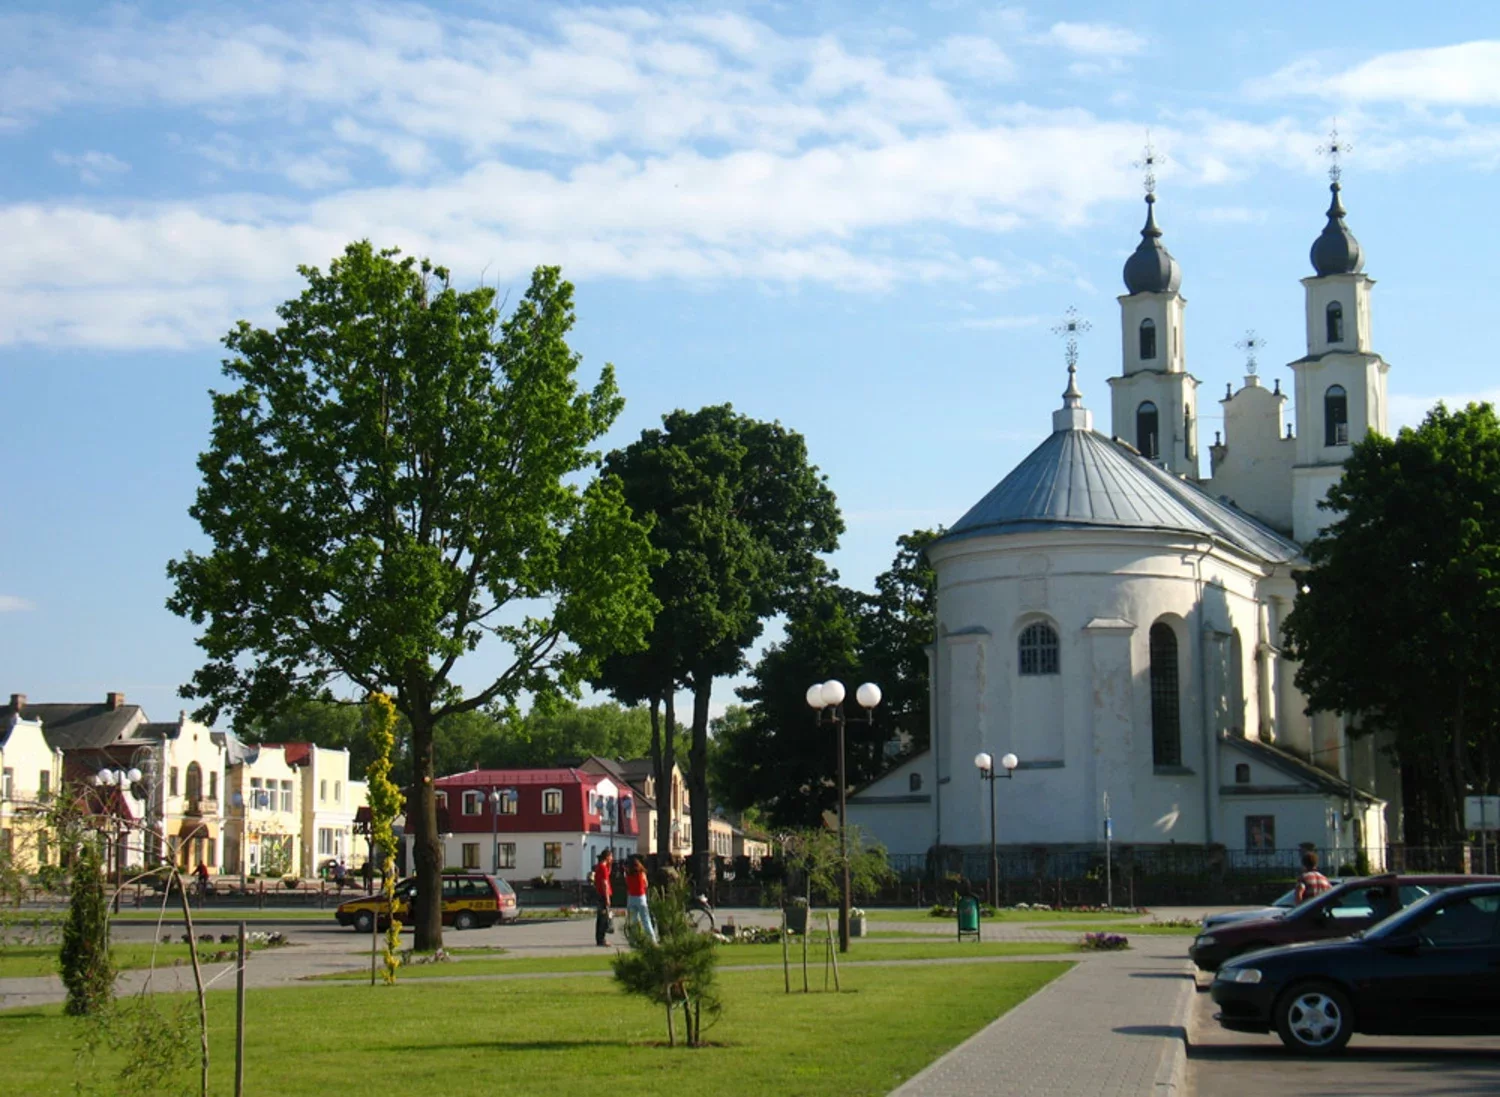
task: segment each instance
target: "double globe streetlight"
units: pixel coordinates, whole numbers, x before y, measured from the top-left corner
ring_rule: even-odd
[[[873,724],[873,711],[880,703],[883,694],[878,686],[868,682],[859,686],[855,696],[858,703],[866,712],[863,718],[848,719],[844,713],[845,686],[835,679],[809,686],[806,692],[807,704],[816,711],[815,725],[830,723],[836,726],[838,734],[837,756],[838,812],[841,869],[842,879],[839,915],[840,952],[849,951],[851,895],[849,862],[847,850],[846,813],[845,727],[848,722]]]
[[[994,760],[989,752],[981,752],[975,756],[974,763],[981,779],[989,782],[990,816],[990,852],[989,901],[992,906],[998,906],[998,858],[996,840],[996,807],[994,782],[998,779],[1010,779],[1020,762],[1015,753],[1007,753],[999,759],[1003,774],[994,769]]]
[[[112,903],[114,911],[118,914],[123,875],[121,833],[123,829],[123,821],[116,810],[115,803],[112,797],[101,797],[109,821],[114,824],[111,839],[115,886]],[[107,767],[99,770],[90,779],[95,788],[106,789],[118,788],[123,792],[141,781],[143,775],[139,768],[120,769]],[[106,872],[109,865],[106,860]]]

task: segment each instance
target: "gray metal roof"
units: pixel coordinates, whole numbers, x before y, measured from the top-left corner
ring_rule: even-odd
[[[128,736],[144,721],[144,714],[139,705],[121,705],[112,709],[104,704],[59,704],[55,703],[33,704],[28,703],[23,710],[24,718],[41,720],[45,739],[53,749],[69,750],[102,748]],[[0,708],[0,720],[7,720],[13,709],[8,705]]]
[[[1142,239],[1136,249],[1127,259],[1122,272],[1125,285],[1129,294],[1144,293],[1175,293],[1181,282],[1181,268],[1160,241],[1162,234],[1154,219],[1155,194],[1146,195],[1147,209],[1147,220],[1141,232]]]
[[[1310,250],[1310,260],[1318,276],[1359,273],[1363,267],[1363,250],[1344,221],[1346,212],[1341,203],[1340,184],[1334,181],[1330,188],[1332,196],[1325,226]]]
[[[1180,532],[1211,539],[1265,562],[1280,563],[1296,559],[1301,553],[1299,546],[1240,511],[1208,495],[1197,486],[1162,469],[1123,444],[1087,429],[1057,429],[955,524],[943,540],[1043,530],[1105,528]]]

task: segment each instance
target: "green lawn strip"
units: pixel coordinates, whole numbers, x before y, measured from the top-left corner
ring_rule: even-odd
[[[0,948],[0,978],[37,977],[58,974],[59,945],[7,946]],[[119,971],[149,967],[153,962],[153,946],[148,943],[127,943],[112,945],[111,954]],[[154,964],[159,967],[169,967],[177,963],[186,964],[191,963],[186,944],[177,942],[155,946]],[[216,953],[235,950],[236,946],[233,942],[226,944],[200,944],[199,960],[205,962]]]
[[[449,963],[408,965],[399,972],[400,979],[421,979],[456,976],[584,972],[609,970],[613,951],[580,955],[457,960]],[[1056,955],[1076,950],[1074,942],[1045,942],[941,943],[901,943],[860,947],[857,943],[850,953],[839,955],[840,964],[863,961],[1046,955]],[[780,964],[782,955],[780,945],[725,945],[720,952],[720,968]],[[824,943],[820,940],[809,943],[808,962],[810,969],[822,970],[825,954]],[[310,977],[310,981],[333,980],[353,980],[362,977],[360,972],[337,972]],[[801,969],[801,945],[794,943],[789,953],[794,967]]]
[[[726,1010],[720,1022],[704,1031],[710,1047],[693,1051],[667,1048],[664,1010],[622,994],[609,979],[589,979],[382,986],[324,986],[249,991],[245,1048],[246,1092],[293,1097],[345,1093],[361,1079],[428,1079],[432,1093],[490,1078],[507,1091],[535,1097],[574,1097],[589,1078],[620,1094],[711,1091],[717,1097],[795,1094],[799,1097],[878,1097],[1069,969],[1068,961],[925,968],[859,968],[844,975],[845,993],[784,994],[780,972],[728,972],[721,981]],[[5,1048],[6,1091],[38,1097],[73,1095],[75,1080],[107,1089],[122,1059],[108,1050],[91,1063],[75,1061],[74,1052],[89,1021],[62,1016],[58,1006],[0,1012],[0,1046]],[[211,1093],[232,1091],[234,995],[210,994]],[[196,1089],[196,1060],[184,1078],[152,1079],[159,1093]]]
[[[299,921],[326,921],[331,924],[336,924],[334,907],[323,909],[299,909],[283,910],[248,908],[244,909],[214,907],[193,910],[194,925],[201,923],[221,925],[226,922]],[[152,909],[126,910],[112,916],[112,922],[143,923],[154,923],[160,918],[164,923],[184,925],[180,907],[174,900],[163,916],[161,911]],[[55,919],[60,922],[67,912],[56,912]]]
[[[1112,915],[1108,912],[1017,910],[1007,908],[984,918],[983,922],[997,922],[1014,923],[1099,920],[1103,918],[1131,918],[1128,914]],[[952,916],[941,918],[931,916],[928,908],[913,908],[899,909],[881,908],[864,912],[867,920],[878,922],[929,922],[936,926],[951,925],[955,920]]]
[[[1189,927],[1179,927],[1148,922],[1138,923],[1113,922],[1081,924],[1069,928],[1076,928],[1080,933],[1089,932],[1103,932],[1116,933],[1128,936],[1134,934],[1195,936],[1202,928],[1196,925]]]

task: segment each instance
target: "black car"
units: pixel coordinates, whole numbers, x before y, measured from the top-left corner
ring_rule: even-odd
[[[1364,934],[1340,940],[1299,944],[1245,954],[1220,967],[1210,993],[1221,1009],[1215,1018],[1228,1030],[1276,1033],[1289,1048],[1307,1053],[1326,1054],[1340,1050],[1354,1032],[1376,1035],[1500,1035],[1500,884],[1490,883],[1441,891],[1388,918]]]

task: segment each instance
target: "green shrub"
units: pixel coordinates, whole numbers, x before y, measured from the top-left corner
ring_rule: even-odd
[[[98,850],[92,843],[84,842],[72,866],[72,882],[68,915],[64,924],[59,959],[61,975],[67,990],[66,1013],[73,1015],[94,1015],[107,1008],[111,1003],[115,972],[111,959],[108,900]]]

